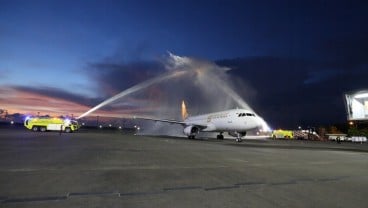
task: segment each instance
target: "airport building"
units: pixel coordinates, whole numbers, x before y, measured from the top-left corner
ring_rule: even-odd
[[[353,123],[368,123],[368,90],[360,90],[362,91],[357,91],[345,94],[345,100],[347,116],[347,120],[352,124]]]

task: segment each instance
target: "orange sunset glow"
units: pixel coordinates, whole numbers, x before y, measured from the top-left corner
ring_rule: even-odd
[[[67,100],[61,98],[48,96],[33,92],[25,91],[18,89],[8,87],[0,89],[0,101],[1,105],[0,109],[6,109],[9,114],[13,114],[17,113],[29,115],[37,115],[62,116],[71,115],[76,116],[80,115],[85,112],[91,108],[91,106],[84,105],[79,103]],[[118,118],[125,117],[129,117],[137,113],[147,112],[154,111],[156,107],[147,107],[139,109],[123,109],[105,110],[101,109],[90,115],[91,116],[114,117]],[[140,103],[144,102],[144,101],[131,98],[129,100],[133,102]]]
[[[71,114],[79,114],[89,108],[88,107],[69,101],[58,98],[49,97],[42,95],[30,92],[25,92],[20,90],[9,88],[2,88],[0,91],[0,101],[2,104],[1,108],[7,109],[9,114],[16,113],[36,115],[39,112],[46,115],[55,116]]]

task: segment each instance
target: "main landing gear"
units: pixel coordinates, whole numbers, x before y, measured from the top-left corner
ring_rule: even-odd
[[[223,140],[224,139],[223,132],[219,132],[221,133],[217,135],[217,139],[219,140]]]
[[[193,135],[189,136],[188,135],[188,139],[195,139],[195,136]]]

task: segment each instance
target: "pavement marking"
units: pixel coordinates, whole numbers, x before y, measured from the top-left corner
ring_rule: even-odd
[[[283,185],[290,185],[297,184],[297,182],[293,180],[289,181],[283,182],[272,183],[268,184],[272,186]]]
[[[67,195],[68,197],[79,196],[101,196],[116,195],[120,195],[120,193],[118,192],[78,192],[74,193],[68,193]]]
[[[231,189],[240,188],[240,186],[234,185],[230,186],[223,186],[213,187],[203,189],[206,191],[220,190]]]
[[[264,185],[267,183],[261,182],[244,182],[240,183],[237,183],[233,185],[240,186],[255,185]]]
[[[200,186],[183,186],[181,187],[175,187],[163,188],[164,191],[175,191],[186,190],[201,189],[203,188]]]
[[[67,198],[67,196],[49,196],[45,197],[38,197],[20,198],[6,199],[1,202],[4,203],[11,203],[28,202],[33,202],[50,201],[55,201],[66,200]]]
[[[56,171],[59,169],[53,168],[21,168],[19,169],[12,169],[0,170],[0,172],[27,172],[42,171]]]
[[[121,193],[120,192],[119,197],[128,196],[138,196],[153,195],[165,193],[162,191],[151,191],[153,192],[147,191],[149,192],[133,192]]]
[[[0,203],[1,203],[7,199],[8,199],[8,197],[4,197],[0,196]]]
[[[231,166],[221,165],[211,165],[191,166],[179,166],[167,167],[155,165],[151,165],[149,166],[114,166],[110,167],[92,168],[81,168],[73,169],[73,171],[104,171],[125,170],[165,170],[184,169],[211,169],[224,168],[228,168]],[[0,172],[28,172],[47,171],[70,171],[69,169],[61,168],[23,168],[21,169],[10,169],[0,170]]]

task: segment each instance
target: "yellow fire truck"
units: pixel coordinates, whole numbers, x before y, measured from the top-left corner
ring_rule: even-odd
[[[294,138],[294,134],[293,131],[289,130],[284,130],[278,129],[280,130],[274,130],[272,133],[272,138],[275,139],[292,139]]]
[[[45,132],[46,131],[63,131],[69,133],[78,130],[79,126],[77,121],[68,119],[57,118],[53,118],[45,117],[47,118],[37,117],[33,118],[27,117],[24,122],[24,125],[26,128],[36,132],[37,131]]]

